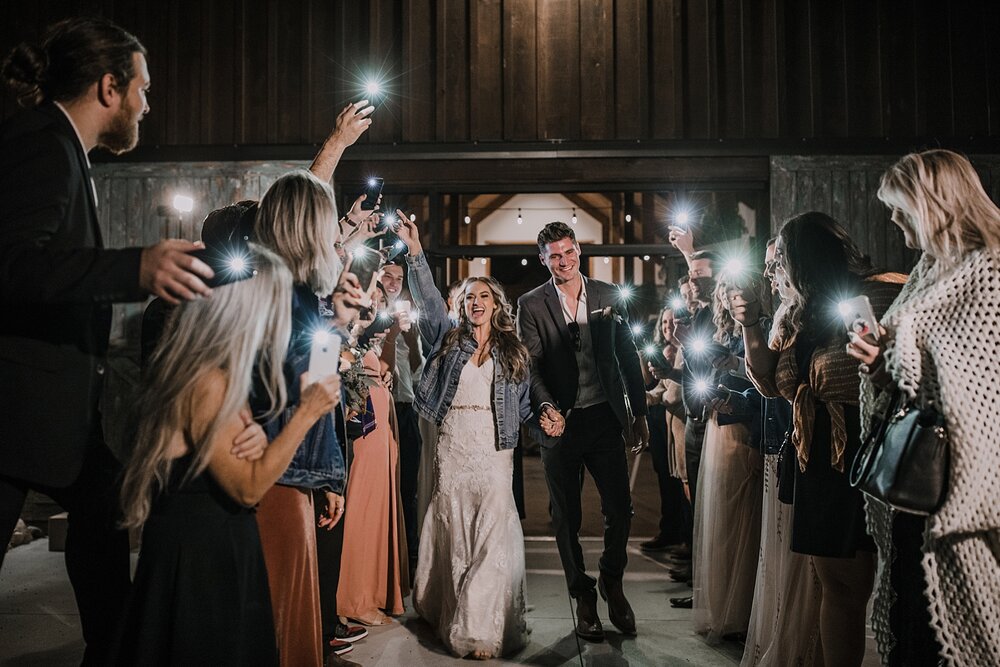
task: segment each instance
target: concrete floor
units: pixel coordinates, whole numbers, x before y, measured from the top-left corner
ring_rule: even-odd
[[[637,616],[638,638],[623,638],[608,621],[606,605],[598,603],[608,640],[600,644],[577,642],[573,629],[573,608],[568,598],[559,559],[548,522],[548,497],[539,457],[526,456],[524,464],[527,519],[523,522],[528,580],[529,626],[532,631],[530,646],[517,655],[487,664],[556,667],[579,665],[601,667],[696,665],[739,665],[743,645],[727,642],[711,647],[691,631],[690,610],[671,609],[667,598],[690,593],[686,586],[672,582],[662,564],[637,550],[638,543],[655,532],[658,513],[657,486],[647,454],[641,456],[632,498],[635,509],[625,589]],[[0,571],[0,666],[57,667],[79,664],[83,648],[76,605],[66,574],[62,554],[49,552],[47,538],[10,550]],[[349,664],[371,667],[423,667],[456,664],[456,659],[445,652],[427,624],[409,611],[390,625],[376,628],[345,657]],[[583,494],[584,522],[581,533],[587,564],[595,575],[602,533],[599,499],[591,481],[586,475]],[[878,665],[871,637],[865,667]]]
[[[532,632],[530,645],[516,656],[488,663],[498,665],[532,665],[544,667],[583,665],[603,666],[738,665],[743,646],[731,642],[711,647],[690,631],[690,611],[671,609],[666,598],[687,593],[687,587],[671,582],[661,564],[639,552],[633,539],[625,586],[638,620],[638,638],[625,638],[615,632],[603,602],[598,604],[609,640],[599,644],[581,642],[582,656],[578,653],[571,608],[554,542],[547,538],[528,538],[525,545],[530,611],[527,619]],[[83,647],[75,602],[65,572],[62,554],[49,552],[46,538],[8,552],[0,578],[0,665],[60,667],[79,664]],[[388,626],[376,628],[344,658],[355,665],[394,667],[420,667],[453,664],[457,661],[444,651],[427,624],[410,611]],[[584,538],[586,560],[596,569],[600,540]]]

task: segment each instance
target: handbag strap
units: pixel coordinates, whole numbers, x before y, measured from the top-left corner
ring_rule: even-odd
[[[868,475],[875,460],[875,453],[880,449],[884,439],[884,435],[895,412],[897,412],[902,395],[902,391],[897,386],[894,390],[882,418],[875,428],[871,428],[852,464],[849,481],[852,487],[858,487]]]

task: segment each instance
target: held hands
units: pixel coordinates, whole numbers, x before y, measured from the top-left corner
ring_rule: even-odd
[[[239,414],[245,429],[235,438],[231,452],[237,459],[244,459],[251,462],[260,459],[263,455],[268,443],[266,436],[262,427],[254,421],[249,410],[243,408]]]
[[[422,253],[422,246],[420,241],[419,230],[415,222],[410,220],[411,219],[400,210],[398,208],[396,212],[399,222],[396,233],[399,237],[407,246],[410,256],[416,256]]]
[[[211,296],[211,291],[201,279],[211,279],[215,274],[210,267],[189,253],[204,246],[200,243],[177,239],[167,239],[149,247],[142,248],[139,273],[139,285],[143,290],[161,298],[169,304],[176,305],[182,301]]]
[[[565,429],[566,424],[565,419],[561,413],[549,404],[543,410],[540,417],[540,424],[545,434],[550,437],[558,437],[562,435]]]
[[[648,446],[649,436],[648,424],[645,417],[641,415],[636,415],[633,419],[631,434],[623,433],[623,437],[626,441],[626,445],[633,454],[639,454]]]
[[[310,381],[308,372],[302,374],[300,381],[302,389],[299,411],[304,413],[314,422],[334,409],[340,400],[341,386],[340,376],[336,374],[330,375],[315,382]]]
[[[319,518],[318,523],[319,527],[324,528],[328,531],[332,530],[342,518],[345,510],[345,500],[343,496],[326,490],[325,494],[327,503],[322,514]]]
[[[881,387],[885,387],[892,383],[892,379],[886,369],[884,357],[884,342],[887,338],[888,332],[883,326],[879,325],[879,342],[873,344],[852,331],[848,332],[849,340],[846,349],[847,354],[859,361],[859,370],[863,373],[870,376],[873,383]]]

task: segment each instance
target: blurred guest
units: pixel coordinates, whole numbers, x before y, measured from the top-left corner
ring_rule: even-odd
[[[812,666],[822,664],[821,649],[819,645],[819,617],[821,589],[811,557],[791,551],[791,531],[792,516],[791,497],[784,499],[779,494],[779,479],[784,472],[778,467],[782,448],[790,441],[791,405],[783,398],[761,397],[762,421],[761,447],[764,458],[760,553],[748,632],[741,665],[745,667],[760,665],[779,667],[786,665]],[[776,239],[772,238],[766,246],[764,276],[769,283],[772,297],[779,296],[781,289],[774,276]],[[770,316],[761,322],[762,329],[770,330],[771,320]],[[793,469],[787,467],[787,472],[794,474]],[[742,394],[748,398],[749,390]]]
[[[776,278],[788,292],[790,302],[777,313],[770,345],[762,326],[760,302],[748,302],[736,294],[731,300],[733,317],[744,327],[748,372],[763,395],[786,398],[793,406],[792,452],[796,459],[791,549],[812,556],[822,589],[820,640],[826,665],[860,665],[864,655],[866,605],[874,580],[874,545],[865,531],[864,509],[860,492],[850,486],[846,470],[861,445],[856,365],[844,350],[845,332],[835,305],[847,294],[867,294],[876,313],[882,313],[898,292],[898,286],[877,279],[870,263],[841,226],[824,213],[812,212],[793,217],[781,228],[776,245]]]
[[[281,412],[288,396],[281,366],[271,361],[283,359],[289,342],[292,277],[278,256],[256,246],[245,258],[249,268],[235,275],[218,265],[212,298],[186,303],[175,312],[153,357],[139,398],[139,425],[136,447],[127,467],[122,492],[126,527],[144,526],[143,543],[130,604],[113,664],[126,665],[278,665],[278,655],[266,571],[253,508],[285,470],[311,426],[331,410],[339,399],[339,380],[335,374],[301,389],[298,409],[258,460],[240,460],[230,454],[233,438],[245,428],[240,412],[247,409],[255,370],[269,397],[268,414]]]
[[[91,176],[88,152],[99,146],[119,155],[136,147],[140,121],[149,110],[145,95],[150,85],[145,49],[136,37],[106,19],[72,18],[48,27],[41,45],[19,43],[2,62],[2,77],[24,109],[0,125],[0,299],[4,314],[0,330],[0,397],[5,413],[0,430],[0,543],[8,544],[29,490],[44,492],[70,513],[65,562],[77,601],[86,648],[84,664],[102,663],[129,591],[128,535],[117,527],[120,465],[103,440],[100,410],[113,303],[142,301],[151,293],[175,303],[211,293],[203,282],[213,274],[203,262],[185,253],[196,245],[173,239],[145,248],[104,249],[97,213],[97,195]]]
[[[651,539],[640,544],[642,550],[652,552],[665,551],[673,547],[680,547],[686,544],[686,513],[690,513],[690,504],[684,492],[683,482],[671,473],[677,466],[670,460],[675,457],[677,437],[683,447],[683,418],[677,417],[684,412],[680,395],[680,370],[676,367],[679,348],[673,333],[674,317],[673,309],[669,306],[661,309],[650,352],[646,357],[644,376],[647,382],[647,418],[650,434],[650,455],[657,478],[660,498],[660,517],[658,534]]]
[[[765,314],[769,313],[770,297],[746,270],[721,273],[713,297],[714,344],[701,351],[691,348],[691,355],[713,355],[714,374],[696,379],[705,385],[694,390],[711,396],[709,408],[694,520],[694,630],[716,640],[728,635],[746,635],[752,605],[760,539],[762,476],[762,458],[759,451],[761,420],[759,396],[752,388],[741,369],[744,351],[741,326],[733,320],[728,310],[730,292],[737,292],[761,305]]]
[[[352,408],[356,415],[349,415],[368,422],[359,436],[352,441],[353,457],[347,491],[347,507],[344,529],[344,543],[337,597],[337,608],[340,615],[368,626],[382,625],[391,622],[387,615],[398,616],[404,612],[404,598],[409,592],[409,573],[406,542],[399,485],[399,451],[396,437],[397,427],[391,391],[387,383],[391,381],[391,354],[388,363],[382,359],[384,334],[372,335],[371,331],[391,321],[389,336],[397,340],[402,313],[393,318],[387,316],[385,294],[381,289],[376,289],[370,315],[358,321],[358,329],[368,342],[345,352],[353,368],[351,372],[361,377],[369,395]]]
[[[256,514],[267,564],[280,655],[283,664],[322,664],[322,633],[312,489],[324,490],[327,528],[340,520],[344,510],[345,465],[331,414],[325,414],[310,431],[278,481],[262,498]],[[291,303],[292,336],[284,366],[286,379],[309,369],[313,337],[328,326],[320,316],[320,295],[329,295],[338,284],[342,267],[334,248],[338,239],[337,216],[331,187],[307,171],[295,171],[278,178],[263,196],[255,218],[254,237],[281,256],[291,269],[294,281]],[[271,438],[294,416],[299,396],[292,391],[285,410],[264,425]],[[267,395],[257,391],[252,406],[257,417],[261,412],[256,403]]]
[[[950,458],[946,498],[941,508],[927,517],[894,511],[876,499],[868,498],[869,526],[879,548],[879,577],[872,621],[883,662],[888,665],[935,665],[941,658],[946,664],[969,665],[1000,664],[1000,627],[996,622],[1000,592],[1000,457],[995,438],[1000,426],[996,408],[1000,383],[994,361],[1000,354],[996,315],[1000,312],[1000,211],[984,192],[978,173],[966,158],[944,149],[905,156],[883,175],[878,196],[892,211],[892,221],[902,230],[907,246],[924,252],[903,291],[882,318],[882,345],[871,345],[854,334],[847,351],[861,361],[863,400],[867,420],[880,414],[896,386],[920,404],[934,407],[945,417]]]
[[[409,326],[395,338],[395,364],[391,370],[393,374],[392,389],[399,436],[400,468],[400,492],[403,504],[404,518],[408,547],[409,567],[412,572],[416,566],[419,542],[417,511],[417,491],[422,445],[418,415],[413,408],[415,386],[419,380],[424,365],[419,335],[416,327]],[[388,307],[391,313],[401,309],[409,310],[410,305],[404,268],[400,263],[389,263],[383,269],[381,281],[388,297]]]

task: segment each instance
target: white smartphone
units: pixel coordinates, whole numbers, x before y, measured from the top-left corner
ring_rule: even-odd
[[[877,343],[879,339],[879,331],[878,322],[867,296],[863,295],[840,302],[838,308],[848,332],[853,332],[871,344]]]
[[[331,375],[339,374],[341,343],[341,336],[335,333],[320,330],[313,337],[308,370],[311,382],[315,382]]]
[[[403,313],[410,314],[412,308],[410,300],[396,300],[395,307],[395,313]],[[408,332],[411,327],[411,323],[407,322],[405,325],[401,325],[401,331]]]

